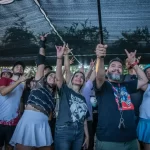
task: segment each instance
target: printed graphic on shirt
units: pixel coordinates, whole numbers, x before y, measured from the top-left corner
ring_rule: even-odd
[[[75,96],[71,94],[71,100],[70,98],[69,102],[71,113],[71,117],[73,122],[80,121],[80,120],[84,120],[85,116],[86,116],[87,112],[88,109],[86,104],[83,100],[78,97]]]
[[[122,105],[122,110],[134,110],[134,106],[131,101],[131,98],[127,91],[125,87],[120,87],[121,89],[120,88],[121,93],[120,91],[120,97]],[[119,105],[119,98],[118,93],[119,95],[118,88],[117,87],[113,87],[115,88],[114,92],[116,103],[117,101],[118,109],[121,109]]]
[[[92,107],[96,107],[97,105],[97,100],[95,96],[91,96],[90,99],[90,101],[92,105]]]

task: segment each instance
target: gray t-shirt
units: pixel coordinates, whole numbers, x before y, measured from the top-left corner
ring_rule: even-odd
[[[86,118],[89,117],[88,107],[87,106],[85,98],[80,94],[77,93],[70,88],[65,84],[63,84],[59,91],[59,99],[60,97],[59,104],[59,111],[56,123],[58,125],[63,125],[70,122],[78,122],[83,123]]]

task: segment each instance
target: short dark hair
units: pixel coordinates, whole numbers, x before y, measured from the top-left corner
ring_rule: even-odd
[[[110,61],[108,65],[108,68],[110,66],[112,62],[116,61],[121,63],[123,67],[123,61],[119,58],[117,57],[111,60]]]
[[[52,66],[46,65],[44,68],[44,70],[48,68],[51,70],[53,70]]]
[[[15,66],[20,65],[24,68],[22,69],[25,70],[25,66],[26,67],[24,63],[22,61],[18,61],[14,63],[12,70],[16,67]]]

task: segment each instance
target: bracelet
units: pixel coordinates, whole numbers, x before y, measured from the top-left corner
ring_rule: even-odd
[[[134,63],[130,65],[130,68],[132,68],[136,65],[138,65],[138,62],[136,60]]]
[[[57,57],[57,59],[63,59],[58,57]]]
[[[104,58],[104,56],[100,56],[102,57],[96,57],[100,59],[103,58]]]

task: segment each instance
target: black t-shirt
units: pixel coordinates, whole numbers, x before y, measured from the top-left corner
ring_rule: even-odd
[[[139,89],[140,90],[135,91],[137,92],[135,93],[130,94],[131,98],[131,100],[134,106],[135,116],[139,116],[139,108],[142,102],[143,96],[144,91],[143,93],[143,91]],[[125,75],[125,80],[123,81],[130,81],[137,80],[137,79],[136,75],[131,75],[127,74],[129,75]]]
[[[57,125],[63,125],[70,122],[75,122],[84,123],[84,120],[89,117],[88,107],[87,106],[85,98],[80,94],[77,93],[70,88],[65,84],[63,84],[59,91],[59,99],[60,97],[59,104],[59,109],[58,116],[56,122]]]
[[[136,129],[134,117],[134,107],[132,103],[131,104],[131,99],[129,94],[135,92],[137,88],[137,80],[133,80],[135,81],[121,83],[120,85],[120,94],[122,103],[123,115],[125,127],[125,129],[119,129],[118,126],[120,121],[120,117],[119,104],[118,105],[115,95],[115,91],[114,93],[113,86],[118,92],[118,89],[119,85],[116,83],[111,83],[107,81],[106,80],[100,89],[96,89],[96,95],[98,102],[98,122],[96,135],[97,135],[98,140],[102,141],[119,142],[125,142],[130,141],[134,139],[136,139]]]

